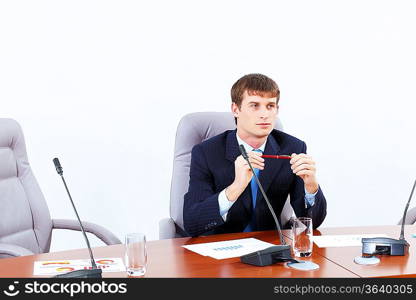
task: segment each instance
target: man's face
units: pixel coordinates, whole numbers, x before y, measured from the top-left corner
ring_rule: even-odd
[[[237,128],[242,137],[252,137],[261,138],[269,135],[269,134],[273,129],[277,115],[278,107],[276,103],[277,98],[267,98],[255,95],[249,95],[245,90],[240,110],[235,103],[232,103],[232,111],[237,120]]]

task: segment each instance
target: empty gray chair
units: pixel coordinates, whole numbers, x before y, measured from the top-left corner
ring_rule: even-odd
[[[0,233],[0,258],[7,257],[27,255],[49,252],[52,233],[52,229],[58,229],[81,230],[77,220],[51,219],[47,205],[43,195],[29,165],[23,133],[18,123],[11,119],[0,119]],[[101,226],[87,222],[83,222],[86,231],[95,235],[107,245],[122,243],[116,236]]]
[[[415,223],[416,221],[416,207],[411,208],[413,209],[408,210],[407,215],[406,213],[405,225],[410,225]],[[401,225],[402,221],[402,218],[401,218],[398,223],[398,225]]]
[[[234,117],[231,112],[198,112],[185,115],[178,124],[175,141],[173,169],[172,175],[170,195],[170,218],[166,218],[159,221],[159,238],[164,239],[187,236],[183,229],[183,212],[184,194],[188,191],[189,183],[189,176],[191,156],[191,151],[194,145],[198,144],[205,140],[217,135],[227,130],[231,130],[236,128]],[[281,216],[281,224],[286,224],[293,214],[293,210],[288,199],[283,209]],[[279,120],[275,125],[276,129],[282,130],[282,126]]]

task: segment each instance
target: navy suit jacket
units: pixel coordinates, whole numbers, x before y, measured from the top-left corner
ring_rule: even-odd
[[[185,231],[192,236],[197,236],[203,234],[210,234],[242,232],[251,220],[252,210],[251,188],[250,184],[233,204],[229,210],[225,222],[220,214],[219,209],[218,196],[220,192],[233,183],[235,176],[234,162],[240,154],[239,147],[236,135],[236,130],[230,130],[211,138],[193,147],[191,159],[189,189],[184,198],[183,214]],[[312,217],[314,228],[318,227],[323,221],[326,215],[326,201],[320,187],[315,197],[315,204],[307,209],[304,197],[305,193],[303,180],[292,172],[289,161],[282,159],[269,159],[265,158],[265,168],[260,173],[259,179],[277,216],[280,216],[283,207],[289,194],[291,204],[297,216]],[[294,153],[306,153],[306,143],[292,136],[277,130],[273,130],[268,137],[265,148],[264,154],[279,155],[290,155]],[[257,228],[252,230],[271,230],[277,228],[259,188],[256,203],[255,212]]]

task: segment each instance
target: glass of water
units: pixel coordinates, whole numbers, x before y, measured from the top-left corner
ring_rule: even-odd
[[[292,234],[293,252],[296,257],[308,257],[312,254],[313,244],[313,233],[312,218],[301,217],[293,220],[292,227]]]
[[[147,262],[146,239],[145,235],[142,233],[131,233],[126,235],[125,240],[125,260],[127,275],[133,277],[137,277],[144,276],[146,272]]]

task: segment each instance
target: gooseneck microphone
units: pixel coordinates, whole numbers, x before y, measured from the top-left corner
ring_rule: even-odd
[[[241,262],[248,264],[259,266],[267,266],[279,262],[296,262],[298,261],[291,257],[290,246],[286,244],[278,221],[275,213],[261,184],[252,166],[247,153],[243,145],[239,145],[240,151],[243,157],[247,162],[253,174],[253,175],[271,213],[277,228],[281,244],[276,246],[269,247],[263,250],[258,251],[244,255],[240,257]]]
[[[406,206],[404,212],[402,220],[402,223],[400,237],[399,239],[402,240],[404,240],[404,226],[407,213],[408,208],[414,192],[416,185],[416,179],[415,181],[410,195]]]
[[[58,158],[54,158],[53,160],[57,173],[60,175],[65,187],[66,191],[68,195],[78,221],[89,251],[91,261],[92,269],[80,270],[73,271],[55,276],[55,277],[60,278],[102,278],[102,270],[97,268],[93,255],[91,247],[83,226],[73,201],[65,180],[63,174],[63,169],[60,163]]]
[[[404,237],[404,228],[407,211],[415,189],[416,185],[416,179],[415,181],[406,206],[404,212],[401,224],[401,231],[399,239],[388,238],[384,237],[366,238],[362,238],[362,254],[364,257],[374,255],[381,255],[402,256],[406,255],[410,246]]]
[[[271,213],[277,228],[281,244],[285,245],[286,244],[278,221],[273,208],[272,207],[264,190],[249,160],[249,158],[244,146],[245,145],[240,145],[240,151],[243,157],[247,162],[254,176],[258,186],[259,187],[262,194]]]

